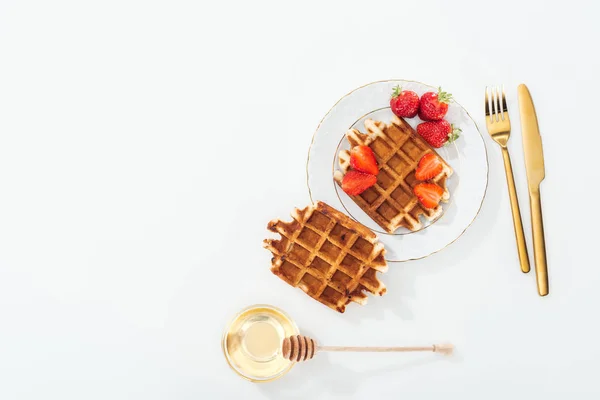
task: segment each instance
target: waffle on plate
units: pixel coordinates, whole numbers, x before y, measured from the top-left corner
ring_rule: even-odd
[[[379,168],[376,184],[357,196],[350,196],[365,212],[370,217],[388,233],[393,233],[402,226],[412,231],[420,230],[422,226],[420,218],[421,214],[431,221],[442,215],[442,205],[430,209],[422,206],[413,191],[414,186],[420,182],[415,177],[415,172],[420,159],[427,153],[433,153],[437,155],[443,164],[443,171],[431,180],[445,190],[441,201],[448,202],[449,194],[446,184],[447,178],[452,175],[453,170],[421,136],[402,118],[395,116],[389,124],[369,119],[365,120],[366,135],[355,129],[349,130],[346,135],[351,147],[362,145],[369,146],[375,155]],[[339,155],[339,162],[341,170],[336,172],[333,177],[340,186],[344,175],[350,168],[350,155],[349,150],[342,150]]]

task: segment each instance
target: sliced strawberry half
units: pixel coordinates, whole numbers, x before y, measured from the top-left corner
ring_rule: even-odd
[[[351,170],[346,173],[342,180],[342,190],[349,195],[359,195],[367,189],[371,187],[376,183],[377,179],[378,178],[374,175],[354,170]]]
[[[423,156],[419,162],[415,175],[416,179],[423,181],[431,179],[435,177],[441,173],[443,169],[443,165],[440,159],[433,153],[428,153]]]
[[[350,164],[353,169],[370,174],[377,175],[379,170],[377,162],[374,154],[370,147],[365,145],[360,145],[352,148],[350,154]]]
[[[435,184],[431,183],[420,183],[415,186],[413,190],[415,195],[416,195],[422,205],[427,208],[434,208],[438,206],[444,192],[444,190],[439,186]]]

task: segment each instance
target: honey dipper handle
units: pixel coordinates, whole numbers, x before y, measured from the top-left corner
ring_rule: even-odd
[[[450,344],[438,344],[438,345],[410,347],[359,347],[337,346],[318,346],[316,350],[320,351],[349,352],[435,352],[447,355],[451,354],[453,350],[453,346]]]

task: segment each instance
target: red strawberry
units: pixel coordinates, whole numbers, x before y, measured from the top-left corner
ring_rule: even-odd
[[[443,165],[440,159],[433,153],[428,153],[423,156],[419,162],[415,175],[416,179],[423,181],[431,179],[435,177],[441,173],[443,169]]]
[[[440,86],[438,93],[430,92],[426,92],[421,96],[419,108],[419,117],[425,121],[434,121],[443,119],[446,114],[448,109],[448,105],[452,100],[452,95],[446,92],[443,92]]]
[[[353,170],[347,172],[342,181],[342,189],[349,195],[359,195],[367,189],[371,187],[376,183],[377,179],[375,175]]]
[[[432,146],[437,148],[441,147],[448,142],[452,142],[458,138],[461,131],[461,128],[456,128],[445,120],[424,122],[417,126],[417,132]]]
[[[403,91],[400,86],[396,86],[393,90],[392,96],[390,100],[390,106],[393,113],[399,117],[407,117],[411,118],[416,116],[419,109],[419,96],[413,91],[407,90]]]
[[[418,198],[420,202],[424,207],[429,208],[433,208],[437,207],[442,197],[444,190],[439,186],[435,184],[431,183],[419,183],[414,187],[413,192]]]
[[[379,171],[378,165],[373,152],[369,146],[362,145],[353,147],[350,153],[350,164],[353,169],[370,174],[377,175]]]

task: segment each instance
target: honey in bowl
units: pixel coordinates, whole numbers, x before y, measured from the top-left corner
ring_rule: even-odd
[[[290,370],[294,363],[282,357],[281,345],[285,337],[298,334],[298,328],[288,315],[278,308],[267,305],[255,305],[240,311],[231,322],[224,333],[222,345],[226,359],[232,369],[242,377],[254,382],[267,382],[281,377]]]

